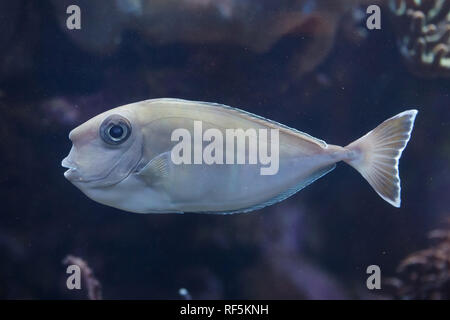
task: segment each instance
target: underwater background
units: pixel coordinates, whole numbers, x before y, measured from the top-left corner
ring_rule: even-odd
[[[72,0],[12,1],[0,0],[0,162],[2,170],[0,177],[0,299],[88,299],[86,285],[81,291],[67,289],[65,258],[70,255],[84,259],[101,284],[104,299],[180,299],[179,288],[186,288],[193,299],[448,299],[450,295],[450,168],[450,101],[449,26],[450,1],[264,0],[150,0],[80,1]],[[60,163],[70,150],[69,131],[98,113],[125,104],[161,96],[222,103],[280,122],[333,144],[346,145],[395,114],[414,107],[419,110],[412,136],[399,164],[402,184],[402,207],[398,210],[381,199],[352,167],[340,164],[329,174],[287,200],[256,212],[226,216],[195,214],[132,214],[104,206],[87,198],[64,178]],[[381,267],[382,290],[368,290],[366,268],[374,264]],[[68,30],[66,8],[73,3],[81,8],[81,30]],[[381,29],[368,30],[366,8],[373,3],[381,7]]]

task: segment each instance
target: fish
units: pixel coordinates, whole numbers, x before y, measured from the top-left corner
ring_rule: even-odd
[[[283,201],[333,170],[338,162],[344,162],[356,169],[380,197],[395,207],[401,207],[401,188],[398,165],[400,157],[410,138],[418,110],[413,109],[402,112],[386,120],[365,135],[344,147],[327,143],[308,134],[276,122],[239,109],[220,104],[169,98],[158,98],[127,104],[99,114],[72,130],[68,135],[73,144],[68,155],[62,162],[65,177],[88,197],[96,202],[125,211],[136,213],[201,213],[224,214],[251,212]],[[229,129],[244,133],[244,144],[228,146],[221,150],[221,139],[228,136]],[[179,146],[193,137],[196,141],[184,149]],[[252,151],[262,161],[258,164],[252,156]],[[183,160],[195,159],[191,162],[177,159],[175,149]],[[257,151],[258,147],[267,149],[265,153]],[[232,136],[227,142],[238,138]],[[207,158],[208,153],[214,160]]]

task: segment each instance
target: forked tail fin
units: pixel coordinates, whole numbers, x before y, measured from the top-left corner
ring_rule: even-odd
[[[344,161],[356,169],[369,183],[378,194],[385,200],[396,207],[400,207],[400,193],[401,189],[398,165],[402,152],[409,141],[415,118],[418,110],[407,110],[383,122],[377,127],[362,137],[345,147],[345,149],[350,150],[352,155],[350,159]]]

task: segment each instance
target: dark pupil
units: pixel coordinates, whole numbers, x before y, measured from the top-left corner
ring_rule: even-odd
[[[109,133],[112,138],[117,139],[121,138],[123,135],[123,131],[124,131],[122,127],[118,125],[115,125],[110,128]]]

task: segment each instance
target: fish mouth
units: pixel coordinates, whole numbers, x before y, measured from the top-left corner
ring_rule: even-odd
[[[81,181],[82,180],[76,165],[67,157],[63,159],[61,163],[61,166],[68,169],[68,170],[64,172],[64,177],[69,180],[71,181],[78,180],[76,181]]]
[[[102,181],[108,177],[111,173],[114,170],[115,166],[109,170],[106,174],[99,177],[90,178],[88,179],[82,175],[77,165],[70,159],[70,155],[65,158],[61,161],[61,166],[68,169],[68,170],[64,172],[64,177],[68,180],[73,183],[97,183],[100,181]],[[108,183],[107,185],[101,184],[103,186],[108,186]],[[112,185],[116,183],[112,183],[111,185]]]

